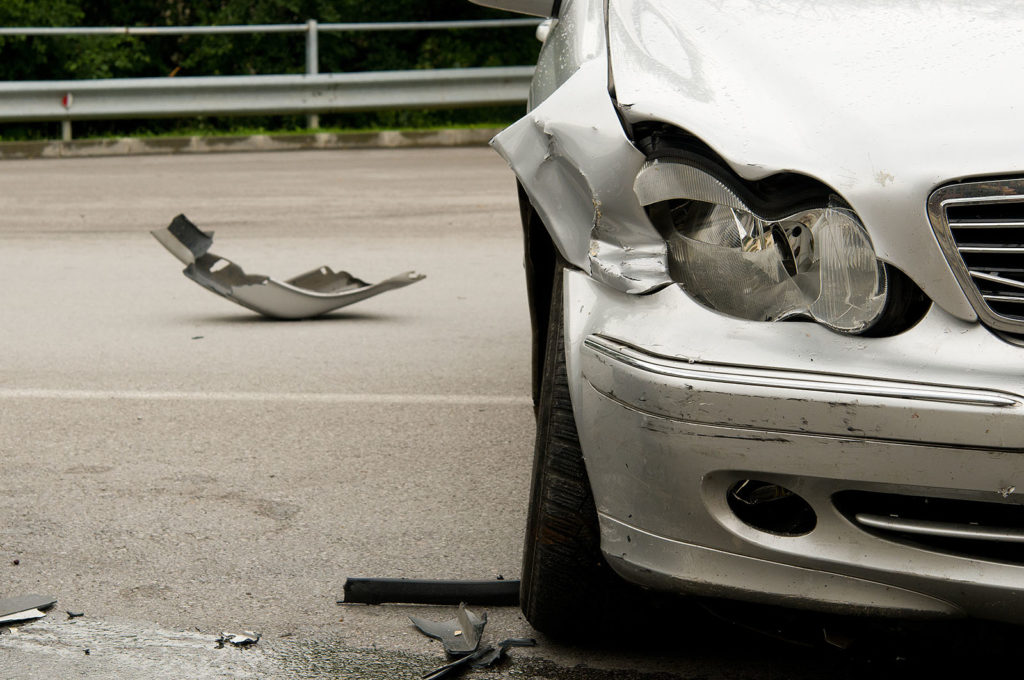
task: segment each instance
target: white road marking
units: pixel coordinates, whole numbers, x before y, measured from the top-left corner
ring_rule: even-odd
[[[528,396],[453,394],[399,394],[343,393],[257,392],[144,391],[137,390],[88,390],[0,388],[0,400],[93,400],[166,401],[281,402],[359,404],[397,404],[484,405],[515,406],[532,404]]]

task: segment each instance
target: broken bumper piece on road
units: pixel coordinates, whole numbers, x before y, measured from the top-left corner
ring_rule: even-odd
[[[443,678],[456,676],[469,669],[477,669],[490,668],[504,658],[508,650],[513,647],[531,647],[536,645],[536,640],[524,638],[508,638],[494,645],[481,646],[482,635],[487,622],[487,614],[478,615],[466,608],[465,604],[460,604],[456,618],[445,622],[437,622],[415,617],[409,617],[413,624],[425,635],[440,641],[444,645],[445,651],[451,661],[444,665],[423,675],[424,680],[439,680]]]
[[[151,232],[156,239],[186,266],[182,273],[201,286],[244,307],[269,317],[281,319],[303,319],[318,316],[361,301],[387,291],[403,287],[421,280],[426,276],[409,271],[375,284],[370,284],[357,278],[346,272],[335,272],[325,266],[283,281],[259,274],[247,274],[239,265],[208,251],[213,241],[213,234],[201,231],[183,215],[177,215],[168,227]]]
[[[45,612],[56,604],[56,598],[39,595],[27,595],[23,596],[8,598],[0,600],[0,626],[5,627],[37,620],[46,616]]]

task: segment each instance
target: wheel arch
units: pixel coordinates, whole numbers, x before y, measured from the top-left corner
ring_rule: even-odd
[[[538,408],[547,344],[552,293],[557,260],[561,259],[547,228],[532,205],[521,183],[517,182],[517,186],[524,241],[524,265],[526,277],[528,303],[531,321],[532,395],[535,412]]]

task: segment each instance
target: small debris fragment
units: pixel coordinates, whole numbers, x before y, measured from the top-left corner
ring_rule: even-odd
[[[456,619],[445,622],[436,622],[410,617],[415,626],[426,635],[441,641],[449,657],[456,657],[453,661],[424,675],[424,680],[437,680],[459,673],[468,668],[489,668],[503,658],[509,648],[532,646],[536,644],[535,640],[524,638],[511,638],[503,640],[495,646],[489,645],[480,647],[480,641],[487,619],[486,614],[478,616],[461,604]]]
[[[1016,487],[1011,485],[1004,488],[998,490],[998,492],[1004,499],[1009,497],[1011,495],[1016,491]]]
[[[470,668],[477,654],[494,648],[488,646],[471,655],[464,656],[423,675],[423,680],[439,680],[463,669]]]
[[[489,651],[485,651],[485,653],[473,655],[479,657],[471,664],[475,668],[487,668],[492,666],[503,658],[511,647],[531,647],[536,646],[536,640],[529,638],[508,638],[498,643],[496,647],[488,647]]]
[[[205,337],[200,335],[201,336],[192,336],[191,339],[193,340],[197,340],[202,339]]]
[[[437,622],[414,617],[410,617],[411,622],[424,634],[442,642],[447,653],[452,656],[462,656],[476,651],[487,620],[486,614],[479,616],[461,604],[456,618],[446,622]]]
[[[220,638],[216,640],[217,644],[216,648],[220,649],[224,647],[227,642],[237,647],[245,647],[253,645],[259,641],[261,634],[250,631],[243,631],[240,633],[222,633]]]
[[[13,566],[17,566],[20,565],[20,561],[19,559],[15,559],[11,561]]]
[[[69,620],[85,616],[84,615],[84,612],[74,612],[66,609],[66,613]]]
[[[90,649],[88,648],[86,648],[83,650],[85,655],[90,655]]]
[[[424,680],[438,680],[468,668],[478,669],[491,667],[506,655],[508,648],[535,646],[536,640],[524,638],[509,638],[501,642],[496,646],[489,645],[478,649],[474,652],[436,669],[424,675]]]

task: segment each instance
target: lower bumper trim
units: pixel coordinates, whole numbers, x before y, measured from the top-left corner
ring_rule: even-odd
[[[603,551],[611,567],[626,579],[644,586],[689,594],[740,599],[748,601],[849,614],[897,616],[908,618],[964,617],[965,612],[952,603],[921,593],[856,577],[790,565],[709,548],[655,535],[600,513],[599,518]]]

